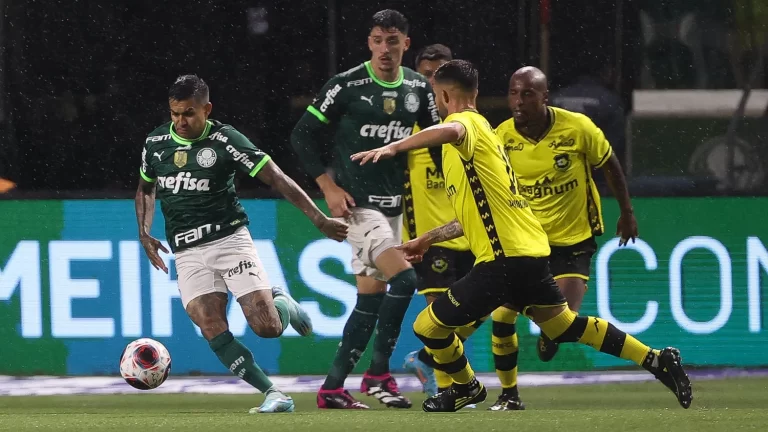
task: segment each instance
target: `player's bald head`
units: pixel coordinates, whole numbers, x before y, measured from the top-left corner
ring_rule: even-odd
[[[538,68],[531,66],[526,66],[515,71],[510,79],[510,88],[513,82],[517,81],[522,83],[526,87],[530,87],[541,92],[545,92],[548,90],[547,79],[546,75]]]

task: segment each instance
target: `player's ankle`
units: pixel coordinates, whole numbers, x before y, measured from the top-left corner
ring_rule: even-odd
[[[519,397],[519,391],[517,385],[514,386],[505,388],[502,389],[502,393],[503,395],[516,398]]]

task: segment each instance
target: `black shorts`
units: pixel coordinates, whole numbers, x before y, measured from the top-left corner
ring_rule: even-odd
[[[597,245],[593,236],[571,246],[550,246],[551,250],[550,259],[550,269],[555,279],[559,279],[567,277],[575,277],[588,281],[590,277],[591,263],[592,257],[597,249]]]
[[[425,254],[422,262],[414,265],[414,268],[419,278],[419,282],[418,293],[423,295],[433,293],[437,294],[445,292],[450,286],[470,272],[473,267],[475,259],[474,255],[469,251],[458,251],[442,247],[431,247]]]
[[[516,257],[505,257],[489,262],[479,263],[463,278],[451,286],[445,295],[439,297],[432,305],[432,315],[438,325],[449,327],[460,327],[486,316],[500,306],[509,303],[517,310],[524,313],[529,306],[548,307],[565,305],[567,302],[550,273],[548,258]]]

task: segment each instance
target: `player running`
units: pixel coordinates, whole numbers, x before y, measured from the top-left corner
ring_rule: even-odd
[[[371,60],[330,79],[295,127],[291,137],[292,145],[306,169],[322,190],[333,217],[345,218],[350,225],[348,241],[353,249],[352,265],[358,289],[357,302],[345,326],[341,342],[330,371],[317,396],[318,408],[368,409],[343,389],[345,380],[356,364],[376,329],[372,362],[363,379],[361,392],[374,397],[389,407],[410,408],[412,403],[401,394],[389,369],[389,361],[400,333],[403,319],[417,286],[417,275],[396,246],[401,244],[403,186],[405,182],[406,157],[391,159],[371,169],[364,169],[349,161],[350,154],[384,145],[410,135],[416,123],[424,127],[437,124],[439,119],[431,87],[422,75],[401,66],[403,53],[409,48],[408,22],[402,14],[393,10],[384,10],[374,14],[368,40]],[[330,177],[320,156],[328,135],[332,136],[333,169],[337,178]]]
[[[452,143],[443,147],[443,169],[448,193],[458,219],[400,246],[411,260],[420,258],[432,244],[465,235],[477,260],[474,267],[466,277],[452,285],[446,293],[420,313],[414,324],[414,331],[425,344],[423,359],[431,360],[433,366],[448,373],[454,382],[450,390],[424,400],[423,409],[429,412],[452,412],[486,399],[487,391],[477,379],[463,352],[463,345],[453,330],[487,315],[506,302],[530,316],[548,337],[557,342],[578,342],[612,355],[630,360],[646,369],[675,393],[681,406],[688,408],[692,400],[690,381],[682,368],[679,351],[673,348],[653,350],[601,318],[576,315],[570,308],[549,271],[548,257],[550,252],[547,236],[524,198],[517,190],[516,180],[501,142],[485,119],[475,109],[478,75],[471,63],[461,60],[453,60],[440,67],[435,74],[436,94],[441,115],[447,115],[443,124],[428,128],[415,135],[374,150],[352,155],[363,164],[390,158],[401,152]]]
[[[404,221],[403,240],[407,241],[455,219],[455,215],[445,191],[445,181],[440,167],[442,158],[440,146],[429,149],[420,149],[408,152],[408,166],[406,188],[404,199]],[[469,248],[469,243],[464,236],[435,245],[426,253],[422,262],[413,264],[419,279],[419,288],[418,293],[424,295],[428,304],[447,291],[448,287],[470,271],[475,259]],[[452,383],[451,377],[439,370],[435,370],[417,358],[418,351],[413,351],[406,356],[404,367],[416,375],[422,383],[425,393],[430,396],[447,389]],[[450,48],[440,44],[426,46],[417,54],[415,64],[418,72],[430,80],[430,84],[434,87],[433,76],[436,69],[453,58]],[[463,342],[472,334],[483,321],[479,319],[474,325],[455,329],[459,337]],[[414,134],[420,129],[416,126]]]
[[[620,211],[616,234],[620,236],[620,246],[638,237],[638,229],[624,175],[619,161],[601,130],[585,115],[547,106],[548,97],[547,80],[542,71],[533,67],[524,67],[515,72],[510,79],[508,101],[513,117],[500,125],[496,131],[503,144],[517,179],[520,192],[530,204],[532,210],[547,234],[551,250],[550,269],[571,310],[579,312],[590,275],[591,259],[597,248],[595,237],[604,233],[600,197],[591,174],[593,169],[602,168],[618,202]],[[496,403],[489,409],[497,411],[513,409],[519,398],[516,387],[511,391],[502,383],[503,390]],[[545,362],[552,360],[558,349],[558,344],[541,334],[537,346],[538,357]],[[494,327],[516,322],[518,313],[506,307],[494,313]],[[513,355],[496,366],[500,370],[517,367],[517,356]]]
[[[247,138],[231,126],[209,119],[212,108],[207,84],[195,75],[183,75],[169,89],[170,122],[163,124],[148,135],[143,148],[139,184],[135,199],[140,240],[153,267],[169,273],[157,250],[169,251],[150,234],[156,198],[160,199],[168,244],[174,253],[181,301],[191,320],[200,328],[212,351],[231,372],[266,395],[261,407],[252,408],[249,413],[293,412],[295,407],[292,399],[277,388],[254,361],[253,353],[233,336],[228,328],[227,315],[228,291],[237,299],[251,329],[259,336],[265,338],[278,338],[289,324],[302,336],[308,336],[313,329],[309,317],[287,291],[271,286],[248,229],[249,219],[238,199],[233,182],[235,172],[240,171],[269,184],[305,213],[323,234],[337,241],[343,241],[348,233],[346,224],[326,217],[300,187]]]

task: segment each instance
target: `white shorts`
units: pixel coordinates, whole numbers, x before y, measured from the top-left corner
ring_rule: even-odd
[[[376,210],[356,207],[350,209],[353,215],[345,220],[349,225],[347,241],[353,249],[352,267],[354,274],[373,277],[382,281],[387,281],[386,277],[375,266],[376,259],[385,251],[402,243],[402,216],[388,217]]]
[[[239,228],[232,235],[194,247],[180,251],[175,254],[175,262],[180,296],[185,309],[191,300],[202,295],[217,292],[226,293],[230,291],[236,299],[255,291],[271,289],[271,284],[260,260],[248,229],[244,226]]]

